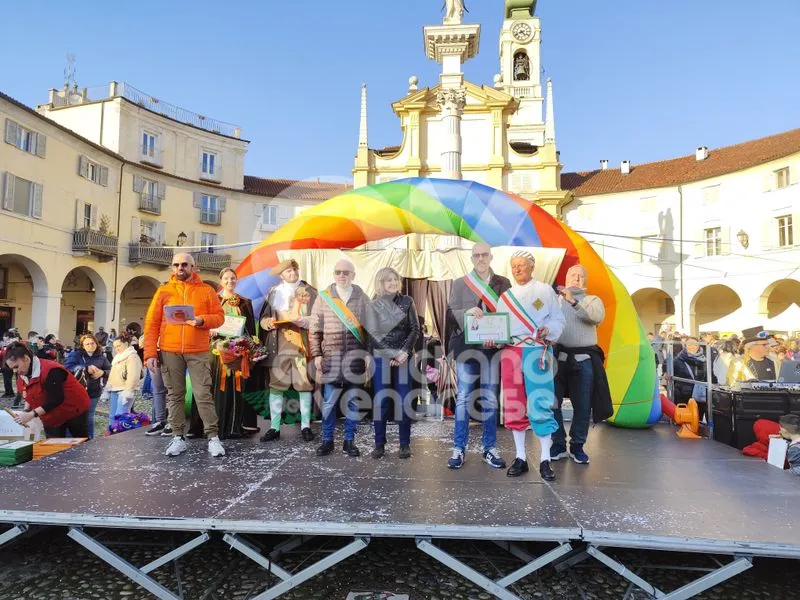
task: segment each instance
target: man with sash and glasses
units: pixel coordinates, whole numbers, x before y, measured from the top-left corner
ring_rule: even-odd
[[[529,471],[525,446],[526,431],[530,426],[539,440],[541,451],[539,472],[542,478],[548,481],[556,479],[550,465],[551,436],[559,429],[554,414],[554,362],[551,347],[558,339],[564,329],[565,319],[556,294],[550,285],[533,280],[535,259],[531,253],[521,249],[511,256],[511,270],[516,284],[501,296],[498,312],[509,312],[512,345],[503,348],[501,358],[501,373],[504,392],[504,426],[513,432],[516,456],[506,475],[510,477],[519,477]]]
[[[512,286],[507,278],[494,274],[491,268],[492,255],[490,247],[484,243],[478,243],[473,247],[471,257],[474,269],[465,276],[454,281],[449,300],[447,312],[447,330],[449,334],[448,351],[455,361],[457,382],[457,391],[453,453],[447,464],[450,469],[458,469],[463,466],[468,439],[470,410],[476,397],[479,403],[483,424],[482,453],[484,461],[494,468],[505,468],[506,464],[495,447],[500,383],[499,365],[496,359],[498,350],[494,342],[488,340],[482,347],[466,345],[464,329],[465,313],[479,320],[486,313],[497,312],[499,297]]]
[[[337,401],[344,400],[343,409],[346,418],[343,451],[352,458],[361,455],[354,440],[358,422],[358,396],[366,381],[367,340],[362,324],[369,299],[360,287],[352,283],[355,276],[355,267],[349,260],[343,259],[336,263],[334,273],[335,283],[320,292],[311,312],[309,327],[310,354],[314,359],[317,381],[323,383],[323,408],[322,443],[316,450],[317,456],[326,456],[333,451]]]

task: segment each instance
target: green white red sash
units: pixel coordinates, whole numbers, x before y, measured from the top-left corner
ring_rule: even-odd
[[[473,270],[465,276],[465,282],[468,288],[476,294],[486,307],[488,312],[496,312],[499,298],[496,292]]]
[[[501,299],[504,303],[510,312],[514,315],[517,320],[525,326],[531,334],[535,335],[538,329],[538,327],[535,322],[525,309],[521,303],[510,288],[503,295]]]
[[[329,291],[323,290],[319,294],[326,303],[331,309],[337,317],[361,344],[366,346],[366,339],[363,328],[357,318],[341,299],[337,298],[333,298]]]

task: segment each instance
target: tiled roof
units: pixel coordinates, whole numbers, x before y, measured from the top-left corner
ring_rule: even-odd
[[[262,178],[244,175],[244,191],[252,194],[269,197],[279,197],[287,199],[316,200],[325,200],[352,190],[352,185],[327,182],[303,180],[275,179]]]
[[[390,156],[398,153],[401,149],[401,145],[396,145],[392,146],[388,146],[380,149],[375,149],[373,150],[375,154],[382,157],[386,156]]]
[[[694,154],[674,159],[637,165],[633,164],[629,175],[622,175],[619,169],[612,169],[583,172],[563,173],[561,179],[562,189],[571,190],[576,196],[580,197],[673,186],[707,179],[746,169],[800,152],[800,129],[795,129],[786,132],[722,148],[710,150],[707,159],[698,162]]]

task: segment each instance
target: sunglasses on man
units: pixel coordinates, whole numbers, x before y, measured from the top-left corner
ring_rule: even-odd
[[[337,276],[345,275],[346,276],[351,274],[352,272],[353,271],[345,270],[335,270],[334,273]]]
[[[490,253],[486,252],[487,253],[478,253],[472,254],[472,258],[475,259],[489,258],[491,256]]]

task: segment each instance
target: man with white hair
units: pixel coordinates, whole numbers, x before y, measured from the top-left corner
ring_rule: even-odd
[[[512,344],[502,350],[501,370],[504,393],[504,426],[513,432],[516,452],[516,457],[506,474],[510,477],[519,477],[529,471],[525,446],[526,430],[532,428],[540,443],[539,473],[544,480],[551,481],[555,479],[550,463],[551,436],[558,428],[554,415],[553,355],[550,348],[558,339],[564,327],[564,317],[556,295],[551,286],[532,279],[536,260],[530,252],[521,249],[511,256],[511,270],[516,284],[501,296],[502,310],[509,312]]]
[[[584,449],[592,415],[597,423],[614,414],[603,364],[604,354],[597,344],[597,328],[604,319],[605,311],[603,301],[597,296],[587,294],[587,271],[581,264],[575,264],[567,270],[564,287],[559,288],[559,298],[566,320],[565,327],[557,347],[558,369],[556,379],[556,394],[558,405],[555,414],[559,429],[553,436],[553,446],[551,450],[551,460],[559,460],[570,455],[577,464],[589,464],[589,458]],[[564,397],[570,397],[573,411],[570,433],[569,455],[567,452],[566,437],[561,407]]]
[[[326,456],[333,451],[337,401],[343,400],[343,410],[346,419],[344,436],[343,453],[355,458],[361,454],[355,443],[355,435],[358,423],[358,396],[366,381],[367,338],[362,324],[369,299],[360,287],[352,283],[355,277],[355,267],[349,260],[343,259],[337,262],[334,268],[335,283],[320,292],[312,310],[309,321],[309,335],[310,353],[314,360],[317,381],[323,383],[323,408],[322,443],[316,450],[317,456]]]

